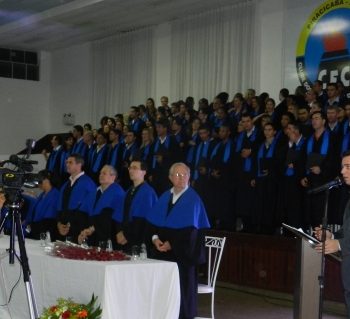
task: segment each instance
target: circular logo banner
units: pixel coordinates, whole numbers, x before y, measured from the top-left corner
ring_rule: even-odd
[[[324,83],[342,81],[346,87],[350,85],[350,0],[329,0],[322,4],[314,11],[305,24],[300,35],[298,42],[296,56],[296,64],[298,76],[301,83],[307,90],[311,89],[313,81],[320,80]]]

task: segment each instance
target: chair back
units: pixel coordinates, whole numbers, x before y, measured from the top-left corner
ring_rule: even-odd
[[[206,236],[205,239],[205,245],[208,249],[208,286],[213,287],[215,287],[216,280],[220,264],[224,246],[225,245],[226,237],[218,237]]]

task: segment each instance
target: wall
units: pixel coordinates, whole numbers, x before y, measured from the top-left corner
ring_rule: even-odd
[[[74,113],[76,124],[83,124],[90,121],[91,117],[91,74],[92,64],[90,50],[90,44],[85,44],[53,52],[52,55],[51,81],[50,116],[50,122],[51,132],[65,132],[71,130],[72,126],[67,126],[63,124],[63,113]]]
[[[50,54],[42,52],[40,56],[40,81],[32,81],[12,79],[0,78],[1,95],[0,104],[1,115],[0,118],[0,141],[1,143],[0,154],[11,154],[17,152],[25,147],[25,140],[28,138],[39,138],[46,134],[50,129],[49,117],[50,111],[50,66],[51,68]]]

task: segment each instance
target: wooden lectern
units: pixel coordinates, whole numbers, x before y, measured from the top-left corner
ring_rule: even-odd
[[[313,237],[305,233],[300,229],[295,228],[282,223],[283,227],[294,233],[297,239],[296,259],[296,271],[293,308],[294,308],[294,319],[315,319],[319,318],[319,300],[320,292],[319,277],[321,273],[321,266],[322,254],[319,253],[313,248],[315,244],[319,243],[319,241]],[[331,254],[331,256],[339,260],[338,256]]]

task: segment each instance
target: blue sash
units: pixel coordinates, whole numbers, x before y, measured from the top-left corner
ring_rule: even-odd
[[[119,143],[115,145],[112,149],[112,155],[109,161],[109,164],[113,166],[113,167],[117,167],[116,166],[118,160],[117,155],[118,157],[118,151],[121,144],[120,141]]]
[[[294,168],[290,168],[288,166],[285,172],[285,176],[293,176],[295,172],[295,169]],[[296,151],[300,151],[305,141],[305,138],[302,138],[299,142],[299,144],[297,144],[295,149]]]
[[[158,138],[156,142],[154,147],[153,154],[154,154],[158,151],[160,144],[160,139]],[[169,148],[170,140],[170,139],[168,135],[167,136],[163,144],[163,146],[164,144],[167,150]],[[156,164],[156,159],[155,155],[153,155],[152,166],[152,168],[155,168]]]
[[[237,139],[236,149],[235,147],[236,154],[237,153],[239,153],[242,149],[243,140],[246,134],[246,132],[241,132]],[[244,159],[244,171],[246,172],[250,172],[252,168],[252,160],[251,156],[249,157]],[[251,141],[249,142],[254,142],[256,139],[257,134],[257,130],[255,127],[254,130],[250,137],[248,139]]]
[[[349,142],[350,136],[350,132],[348,132],[344,135],[342,143],[341,154],[342,154],[349,149]]]
[[[328,149],[329,145],[329,140],[330,132],[327,130],[325,130],[323,134],[323,140],[322,142],[320,154],[326,157]],[[307,154],[309,155],[313,150],[314,140],[314,136],[311,136],[308,141],[307,144]],[[309,175],[309,170],[307,172]]]
[[[48,170],[52,172],[53,172],[55,164],[57,157],[59,154],[59,150],[53,150],[49,157],[48,162]]]
[[[200,158],[204,158],[207,159],[210,141],[205,142],[207,143],[201,142],[197,149],[194,168],[195,168],[193,175],[193,179],[196,180],[198,179],[198,171],[197,167]]]
[[[225,164],[229,160],[231,152],[232,143],[230,140],[226,142],[225,147],[223,161]],[[215,157],[220,146],[221,144],[222,146],[223,142],[221,142],[217,144],[213,150],[213,151],[211,155],[211,159],[213,159]]]
[[[270,145],[265,157],[264,157],[264,153],[265,143],[262,143],[262,144],[259,149],[258,154],[258,177],[261,177],[265,175],[261,173],[260,166],[260,160],[264,158],[268,158],[272,158],[272,157],[274,153],[275,147],[277,143],[277,138],[275,137]]]
[[[343,135],[344,137],[347,133],[349,129],[349,119],[348,119],[344,122],[343,131]]]

